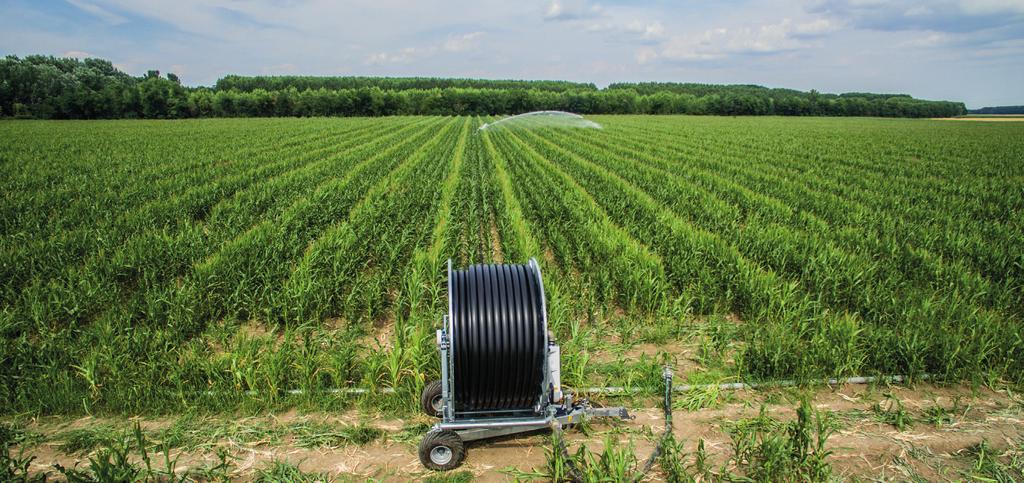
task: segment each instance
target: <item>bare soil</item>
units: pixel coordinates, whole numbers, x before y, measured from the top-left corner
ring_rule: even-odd
[[[500,264],[504,262],[504,255],[502,249],[501,236],[493,216],[491,216],[490,229],[491,251],[493,263]]]
[[[1024,402],[1005,391],[919,384],[913,387],[878,387],[851,385],[816,391],[812,402],[818,409],[832,411],[840,426],[829,442],[834,473],[841,478],[902,479],[920,477],[930,481],[961,480],[971,461],[964,450],[985,441],[997,452],[1024,442]],[[417,436],[404,442],[395,441],[403,428],[415,423],[433,423],[428,417],[398,418],[373,418],[354,410],[340,414],[302,414],[291,412],[239,420],[244,425],[286,425],[309,420],[340,424],[365,424],[384,430],[387,436],[365,446],[303,448],[290,437],[242,443],[227,437],[193,451],[171,450],[171,455],[178,458],[178,472],[216,463],[214,448],[226,448],[234,458],[233,478],[243,481],[253,478],[259,469],[275,461],[287,461],[308,472],[326,473],[333,476],[405,481],[427,476],[416,455]],[[795,416],[796,390],[779,389],[770,391],[736,391],[727,394],[719,407],[692,412],[674,411],[674,432],[689,453],[695,451],[699,440],[703,440],[711,461],[728,472],[732,449],[724,425],[729,422],[756,416],[763,404],[770,416],[787,421]],[[462,469],[471,472],[478,481],[513,481],[516,472],[544,472],[549,437],[546,431],[532,434],[470,444]],[[607,437],[626,445],[632,440],[638,460],[642,463],[650,453],[663,427],[662,411],[653,401],[633,403],[643,407],[631,409],[636,419],[620,423],[594,422],[588,436],[578,431],[567,432],[571,452],[584,443],[591,451],[600,451]],[[26,430],[46,435],[47,441],[25,448],[26,454],[35,457],[31,471],[55,473],[52,465],[87,467],[89,454],[66,454],[60,450],[60,435],[70,429],[82,429],[104,424],[126,427],[131,420],[87,417],[78,419],[41,418],[27,422]],[[886,392],[900,399],[916,421],[902,431],[880,421],[870,407],[883,399]],[[938,426],[926,422],[922,414],[933,406],[951,407],[957,399],[961,408],[951,423]],[[173,419],[145,419],[142,425],[146,431],[173,424]],[[656,472],[649,479],[658,480]]]

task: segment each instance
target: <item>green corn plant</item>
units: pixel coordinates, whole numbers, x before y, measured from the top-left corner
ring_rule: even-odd
[[[605,438],[603,451],[598,455],[592,452],[584,452],[586,464],[581,470],[586,481],[628,481],[636,470],[637,462],[632,441],[625,445],[620,444],[609,436]],[[577,457],[578,462],[581,459]]]
[[[968,478],[981,481],[989,481],[1003,483],[1019,481],[1024,477],[1024,460],[1020,456],[1020,448],[1024,448],[1024,444],[1018,444],[1018,448],[1002,452],[995,451],[985,439],[982,442],[969,448],[965,451],[972,460],[970,469],[963,474]]]
[[[701,363],[750,380],[794,379],[805,382],[852,374],[901,374],[998,386],[1021,381],[1024,341],[1021,287],[1024,261],[1012,209],[1020,199],[1016,164],[1021,144],[1000,129],[922,129],[918,124],[884,121],[893,139],[878,143],[880,120],[851,120],[839,130],[831,119],[729,119],[626,116],[606,119],[608,130],[549,129],[475,132],[470,118],[215,120],[198,132],[188,126],[115,123],[10,124],[0,127],[8,142],[0,154],[13,169],[2,182],[6,196],[0,222],[5,238],[0,254],[0,330],[6,337],[0,406],[16,413],[146,412],[275,407],[285,390],[354,385],[368,373],[398,380],[407,392],[432,376],[430,331],[397,331],[403,351],[390,361],[373,359],[366,348],[307,345],[301,330],[279,346],[275,335],[247,344],[223,338],[223,328],[244,321],[294,328],[343,319],[346,328],[325,338],[357,337],[371,322],[418,326],[420,317],[436,324],[444,310],[443,260],[465,263],[537,257],[543,266],[551,326],[567,349],[571,337],[592,354],[610,321],[624,339],[660,343],[685,336],[698,319]],[[643,371],[626,368],[615,374],[643,382]],[[591,361],[566,377],[592,377]],[[734,314],[742,323],[720,323],[722,314]]]
[[[17,425],[0,424],[0,480],[15,482],[46,482],[46,473],[29,474],[32,462],[37,458],[33,456],[26,456],[24,443],[28,438],[24,430]],[[17,454],[12,454],[11,446],[17,444],[21,445]]]
[[[914,419],[904,407],[901,400],[891,393],[884,394],[884,400],[876,403],[871,408],[880,422],[892,425],[900,432],[913,425]]]
[[[683,483],[696,481],[695,477],[688,472],[686,465],[686,454],[684,451],[682,441],[676,441],[674,435],[670,434],[665,436],[661,443],[661,453],[658,458],[658,463],[662,473],[666,481]],[[698,450],[703,452],[703,440],[700,440]]]
[[[956,396],[953,401],[950,407],[941,406],[938,402],[924,410],[923,417],[924,421],[937,427],[954,424],[957,418],[965,414],[970,408],[969,404],[966,408],[961,407],[962,401],[961,396]]]
[[[802,400],[797,409],[797,417],[795,421],[783,423],[767,415],[764,406],[756,418],[736,422],[727,427],[732,442],[733,454],[732,460],[742,473],[742,478],[757,481],[793,480],[798,481],[827,481],[831,474],[831,464],[827,461],[832,452],[826,448],[827,441],[835,430],[835,424],[830,414],[818,412],[812,408],[807,400]]]
[[[564,443],[562,434],[557,431],[553,431],[550,437],[551,444],[547,445],[544,450],[546,458],[546,475],[551,481],[558,482],[570,481],[573,474],[574,463],[571,457],[567,458],[560,449]],[[583,447],[579,450],[583,452]]]

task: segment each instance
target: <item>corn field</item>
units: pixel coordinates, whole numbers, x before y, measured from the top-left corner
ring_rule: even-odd
[[[522,262],[536,256],[543,269],[553,331],[563,343],[564,375],[570,385],[660,383],[655,360],[604,369],[587,358],[600,347],[624,343],[600,335],[641,330],[685,339],[717,355],[722,373],[747,381],[894,374],[978,383],[1023,382],[1024,342],[1024,125],[874,119],[594,116],[604,129],[476,129],[491,118],[447,117],[26,122],[0,122],[0,361],[0,404],[6,412],[73,413],[97,411],[160,412],[190,408],[269,407],[301,400],[320,408],[345,403],[352,397],[336,388],[396,388],[376,403],[395,410],[413,407],[424,384],[438,376],[434,334],[446,309],[446,263]]]

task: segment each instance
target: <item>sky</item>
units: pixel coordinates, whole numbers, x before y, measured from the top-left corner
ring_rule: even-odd
[[[134,76],[151,69],[175,73],[188,85],[211,85],[223,75],[382,75],[571,80],[606,85],[613,82],[652,81],[752,84],[827,92],[907,93],[919,98],[963,101],[970,107],[1024,104],[1024,0],[720,0],[716,1],[540,0],[343,0],[0,0],[0,54],[37,54],[105,58]]]

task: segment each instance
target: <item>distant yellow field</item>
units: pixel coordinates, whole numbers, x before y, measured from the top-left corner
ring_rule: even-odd
[[[1016,115],[988,115],[990,116],[968,117],[958,117],[936,118],[931,118],[934,120],[959,121],[973,121],[996,122],[1019,122],[1024,121],[1024,116]]]

